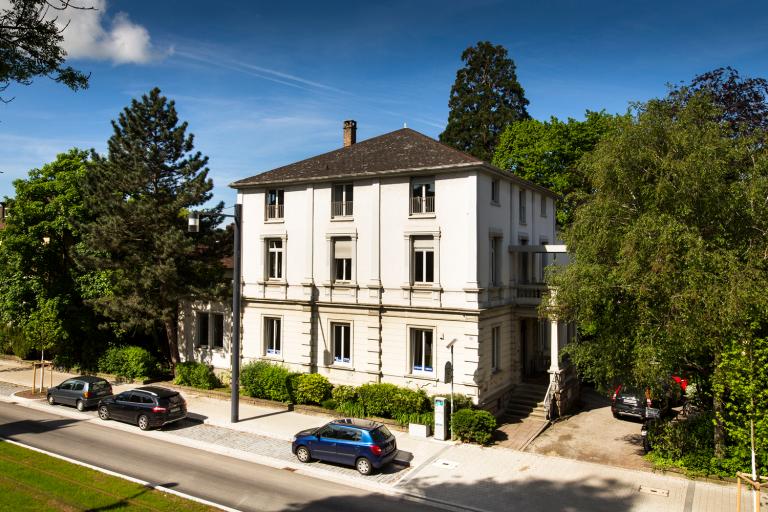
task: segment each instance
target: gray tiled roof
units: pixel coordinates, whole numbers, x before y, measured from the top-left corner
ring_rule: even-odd
[[[440,143],[433,139],[411,129],[404,128],[339,149],[262,173],[255,176],[234,182],[230,187],[237,188],[277,183],[283,183],[375,175],[398,170],[423,169],[484,164],[479,159]]]
[[[471,167],[481,167],[550,196],[557,197],[554,192],[518,177],[510,172],[502,170],[466,153],[452,148],[414,130],[403,128],[342,148],[268,171],[230,184],[232,188],[239,189],[296,183],[325,181],[421,171],[429,173]]]

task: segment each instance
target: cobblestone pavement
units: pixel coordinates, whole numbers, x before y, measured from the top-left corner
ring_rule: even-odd
[[[29,389],[28,387],[22,386],[0,381],[0,395],[7,395],[5,396],[11,395],[17,392],[25,389]]]
[[[290,442],[226,428],[202,423],[188,419],[167,426],[162,429],[174,435],[238,450],[287,462],[296,462],[297,458],[292,454]],[[330,463],[316,461],[311,463],[314,468],[338,474],[346,480],[350,478],[368,482],[372,480],[379,483],[390,485],[396,484],[411,469],[390,463],[374,475],[366,477],[361,476],[354,468]]]

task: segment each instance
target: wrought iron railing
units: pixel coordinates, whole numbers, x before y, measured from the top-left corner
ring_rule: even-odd
[[[428,213],[434,213],[435,200],[434,196],[429,196],[425,197],[411,197],[411,214]]]
[[[274,205],[266,205],[266,219],[283,219],[284,204],[276,204]]]
[[[332,217],[347,216],[353,216],[353,201],[332,201]]]

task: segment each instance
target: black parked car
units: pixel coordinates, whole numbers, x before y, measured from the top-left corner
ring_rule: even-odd
[[[302,463],[317,459],[353,466],[363,475],[368,475],[394,459],[398,451],[395,438],[385,425],[368,420],[358,419],[338,419],[318,428],[301,431],[294,436],[292,447],[293,452]]]
[[[635,417],[644,420],[651,418],[656,418],[667,415],[670,411],[671,407],[671,403],[675,401],[675,395],[671,387],[667,386],[660,392],[652,391],[650,387],[635,387],[622,384],[617,387],[612,396],[611,409],[614,417],[627,416]]]
[[[114,419],[138,425],[141,430],[146,430],[180,420],[186,417],[187,412],[185,399],[176,391],[156,386],[146,386],[123,392],[105,399],[99,403],[98,410],[99,417],[103,420]]]
[[[49,388],[47,392],[47,400],[49,404],[54,405],[58,403],[72,405],[76,406],[78,410],[83,411],[85,408],[92,407],[98,404],[100,400],[113,394],[112,388],[109,382],[102,378],[90,376],[80,376],[75,378],[67,379],[57,386]]]

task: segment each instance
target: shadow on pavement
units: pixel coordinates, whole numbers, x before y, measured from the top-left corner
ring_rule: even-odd
[[[12,440],[14,436],[25,434],[40,434],[67,427],[84,420],[70,419],[56,419],[54,420],[24,420],[4,424],[0,424],[0,436]]]
[[[619,484],[615,479],[595,478],[589,481],[567,482],[533,479],[520,482],[501,482],[491,479],[480,480],[474,483],[448,482],[434,484],[424,481],[409,482],[406,487],[409,492],[437,500],[458,509],[467,508],[495,511],[526,511],[613,512],[621,510],[630,510],[635,499],[633,494],[616,488]],[[292,504],[285,510],[296,511],[337,510],[364,510],[370,512],[381,510],[394,510],[398,507],[404,510],[428,510],[432,507],[410,501],[404,502],[402,498],[383,496],[336,496],[301,504]]]

